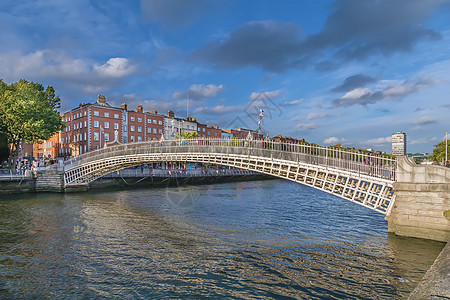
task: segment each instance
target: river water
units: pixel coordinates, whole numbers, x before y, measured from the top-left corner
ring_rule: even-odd
[[[281,180],[267,180],[172,188],[153,188],[133,190],[66,194],[32,194],[0,197],[0,299],[53,298],[89,299],[96,298],[147,299],[169,298],[182,299],[226,298],[255,299],[404,299],[415,287],[443,247],[444,243],[387,235],[387,223],[383,215],[345,200],[299,184]]]

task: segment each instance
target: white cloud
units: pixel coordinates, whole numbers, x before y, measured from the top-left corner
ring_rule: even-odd
[[[343,138],[333,137],[328,137],[330,138],[326,138],[323,142],[323,144],[328,145],[332,145],[340,143],[343,143],[347,140]]]
[[[373,146],[379,146],[387,144],[392,142],[392,136],[387,136],[389,137],[381,137],[373,139],[370,139],[366,141],[361,143],[362,144]]]
[[[283,91],[281,90],[276,90],[274,91],[256,92],[252,92],[250,96],[250,100],[263,99],[270,98],[268,99],[273,100],[277,98],[281,95]]]
[[[92,93],[107,89],[118,84],[120,80],[138,71],[137,66],[133,64],[126,58],[111,58],[104,64],[92,64],[85,60],[74,58],[62,52],[51,50],[38,50],[23,56],[21,53],[0,53],[0,63],[5,79],[11,81],[15,81],[21,78],[25,78],[35,81],[39,81],[48,79],[55,80],[63,80],[68,87],[75,90],[82,90],[88,93]]]
[[[116,57],[114,58],[110,58],[105,64],[101,65],[97,64],[93,66],[93,70],[101,76],[115,78],[119,78],[124,77],[135,72],[137,68],[135,65],[130,64],[130,61],[126,58]]]
[[[238,106],[232,106],[216,105],[218,106],[210,107],[199,107],[195,109],[194,114],[205,114],[210,115],[212,114],[217,115],[229,113],[231,112],[242,111],[243,108]]]
[[[438,120],[438,118],[430,116],[424,116],[410,123],[413,125],[426,125],[436,123]]]
[[[293,118],[292,117],[291,121],[299,121],[303,119],[303,117],[299,116],[297,116]]]
[[[209,85],[201,84],[194,84],[189,87],[189,98],[196,99],[202,99],[211,98],[215,97],[221,93],[222,93],[226,90],[222,84],[221,85],[207,84]],[[172,97],[174,99],[180,99],[187,98],[187,95],[188,91],[184,91],[173,92]]]
[[[331,116],[330,114],[326,113],[317,113],[311,112],[313,113],[309,113],[306,119],[309,120],[311,120],[323,118],[330,116]]]
[[[290,106],[297,105],[303,103],[304,99],[297,99],[290,101],[286,101],[279,105],[286,106]]]
[[[315,123],[299,123],[301,124],[297,124],[296,127],[297,129],[306,130],[311,130],[316,128],[317,127]]]

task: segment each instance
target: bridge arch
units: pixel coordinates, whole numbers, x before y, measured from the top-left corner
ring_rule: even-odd
[[[303,184],[354,202],[384,214],[388,214],[394,202],[393,186],[395,175],[395,160],[384,158],[372,157],[362,154],[346,152],[317,146],[284,144],[267,141],[229,140],[198,140],[151,142],[119,145],[90,152],[65,162],[64,167],[64,182],[65,186],[85,185],[109,173],[136,165],[160,162],[188,161],[214,164],[239,168],[254,171]],[[374,160],[367,164],[368,159]]]

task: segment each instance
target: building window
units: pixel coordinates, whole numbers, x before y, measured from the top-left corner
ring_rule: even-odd
[[[142,126],[138,126],[137,128],[137,132],[142,132]]]
[[[160,129],[158,130],[161,135],[162,133],[162,129]]]
[[[142,121],[142,119],[141,118],[137,118],[138,122],[141,123]]]
[[[215,136],[217,136],[217,132],[215,132]]]
[[[104,141],[107,142],[109,141],[109,133],[105,133],[104,136]]]
[[[119,118],[119,114],[114,114],[114,118],[118,119]]]
[[[205,132],[205,128],[202,128],[203,132]]]
[[[104,117],[109,117],[109,112],[105,112],[104,115]]]
[[[157,124],[157,120],[155,118],[153,121],[153,124],[157,125],[155,124]]]
[[[160,125],[162,125],[162,121],[160,119],[158,123]]]
[[[151,134],[149,133],[151,133],[151,128],[149,126],[147,129],[147,133]]]
[[[135,142],[135,137],[134,136],[130,136],[130,140],[131,142]]]
[[[138,142],[142,142],[142,137],[140,136],[136,137],[138,138]]]
[[[135,121],[135,117],[133,116],[131,116],[130,119],[130,121]]]
[[[156,134],[157,133],[157,129],[155,128],[153,128],[153,133]]]
[[[99,141],[99,133],[98,132],[94,132],[94,133],[93,137],[94,141]]]
[[[134,125],[130,125],[130,131],[133,132],[135,131],[135,126]]]
[[[114,129],[117,130],[119,129],[119,123],[114,123]]]
[[[150,124],[151,124],[151,119],[147,119],[147,123]]]
[[[84,121],[84,126],[86,129],[87,125],[87,121]]]
[[[88,115],[87,114],[87,113],[88,112],[84,111],[84,116]],[[86,151],[85,150],[85,152],[86,152]]]
[[[99,111],[95,111],[94,109],[94,116],[99,116]]]
[[[99,121],[95,120],[94,123],[94,128],[98,128],[99,126]]]
[[[84,134],[84,141],[87,141],[87,136],[85,131]],[[85,152],[86,152],[86,151],[85,150]]]
[[[109,128],[109,122],[106,122],[105,120],[104,124],[104,128]]]

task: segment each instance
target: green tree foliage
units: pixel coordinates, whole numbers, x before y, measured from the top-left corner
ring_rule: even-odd
[[[64,129],[65,125],[56,109],[60,108],[60,98],[56,96],[53,87],[48,86],[44,89],[43,85],[22,79],[17,82],[9,85],[0,80],[0,130],[7,136],[9,147],[9,156],[10,164],[15,168],[15,162],[18,155],[19,146],[26,142],[33,143],[40,142],[49,138],[57,131]]]
[[[188,131],[190,132],[186,132],[178,133],[174,136],[178,139],[182,138],[187,139],[191,139],[198,138],[199,136],[199,134],[197,132],[193,131]]]
[[[435,146],[435,147],[431,156],[430,157],[431,160],[436,160],[440,162],[445,160],[446,152],[446,148],[445,141],[443,141],[439,143],[433,146]],[[450,141],[449,144],[448,146],[450,146]],[[450,147],[448,150],[450,151]]]

